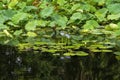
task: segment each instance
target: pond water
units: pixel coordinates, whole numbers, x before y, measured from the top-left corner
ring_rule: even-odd
[[[115,55],[114,55],[111,53],[102,53],[90,54],[90,55],[85,57],[71,56],[54,56],[50,53],[30,51],[26,52],[19,52],[14,49],[16,48],[10,48],[9,46],[5,47],[1,46],[0,53],[0,80],[120,80],[120,61],[116,60]]]

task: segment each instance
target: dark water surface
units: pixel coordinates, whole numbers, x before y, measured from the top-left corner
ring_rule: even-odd
[[[111,53],[102,53],[90,54],[90,55],[85,57],[71,56],[53,56],[51,55],[53,54],[44,52],[37,51],[39,52],[31,51],[23,52],[19,52],[12,47],[8,46],[0,46],[0,80],[120,80],[120,61],[116,60],[115,55],[114,55]]]

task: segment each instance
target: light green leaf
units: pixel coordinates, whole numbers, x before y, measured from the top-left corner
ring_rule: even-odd
[[[88,56],[88,53],[81,51],[79,51],[75,54],[78,56]]]
[[[112,14],[107,16],[107,19],[110,20],[118,20],[120,17],[120,13],[118,14]]]
[[[78,9],[82,6],[79,4],[74,4],[71,9],[71,11],[73,11]]]
[[[120,52],[114,52],[115,55],[120,56]]]
[[[36,28],[36,21],[32,21],[28,22],[25,26],[25,29],[28,31],[37,29]]]
[[[67,2],[64,0],[57,0],[57,4],[62,5],[63,5]]]
[[[34,32],[27,32],[27,36],[30,37],[36,37],[38,35]]]
[[[66,16],[61,16],[57,14],[54,14],[52,17],[56,24],[62,28],[63,30],[65,28],[68,20]]]
[[[15,6],[16,4],[17,6],[18,0],[11,0],[11,1],[8,5],[9,10],[10,9],[13,9]]]
[[[94,20],[88,20],[84,26],[82,27],[85,29],[94,29],[100,26],[99,25],[95,20]]]
[[[73,20],[82,19],[82,14],[78,12],[76,13],[74,13],[70,18],[70,20]]]
[[[102,9],[97,10],[95,14],[97,17],[99,21],[103,21],[107,19],[105,17],[108,10],[106,8],[102,8]]]
[[[14,35],[19,36],[22,32],[22,30],[16,30],[14,33]]]
[[[10,28],[8,26],[1,24],[0,25],[0,30],[6,29]]]
[[[29,15],[31,14],[21,12],[16,14],[12,17],[12,20],[14,24],[18,24],[21,20],[25,20],[33,16]]]
[[[53,13],[54,7],[47,7],[43,9],[40,13],[41,17],[43,17],[44,18],[49,16]]]
[[[107,6],[108,9],[110,13],[115,14],[116,14],[120,13],[120,3],[114,3],[116,4],[111,4]]]
[[[3,24],[7,19],[8,21],[8,18],[2,14],[0,14],[0,23],[2,23]]]

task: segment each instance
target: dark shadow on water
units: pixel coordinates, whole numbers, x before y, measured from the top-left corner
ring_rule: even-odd
[[[15,47],[5,46],[0,46],[0,80],[119,80],[120,78],[120,61],[117,61],[115,57],[116,56],[111,53],[100,53],[90,54],[90,55],[85,57],[71,56],[53,56],[51,55],[53,54],[44,52],[45,53],[38,51],[40,52],[27,51],[29,52],[17,52],[16,48]]]

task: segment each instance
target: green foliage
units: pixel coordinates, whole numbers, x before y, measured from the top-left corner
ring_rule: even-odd
[[[35,51],[36,50],[38,49],[44,51],[42,52],[59,53],[59,52],[63,55],[69,55],[86,56],[90,54],[92,53],[90,52],[96,53],[94,52],[99,52],[103,53],[112,52],[111,48],[113,48],[113,53],[116,49],[119,53],[119,50],[120,44],[118,44],[120,36],[120,21],[119,23],[120,17],[120,11],[119,7],[120,7],[119,1],[107,0],[80,0],[82,1],[77,0],[73,1],[74,0],[42,0],[37,2],[37,0],[36,1],[32,0],[2,0],[0,3],[0,36],[0,43],[4,45],[5,44],[15,46],[19,48],[21,50],[32,47]],[[84,50],[85,49],[89,50],[88,51],[88,52]]]

